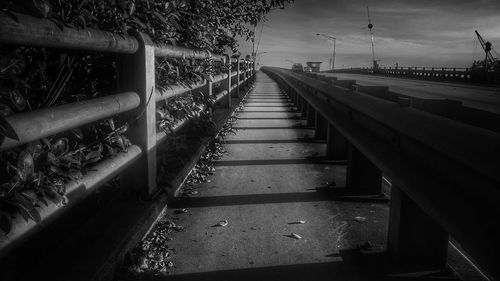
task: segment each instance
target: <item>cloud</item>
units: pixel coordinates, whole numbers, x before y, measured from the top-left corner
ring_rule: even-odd
[[[369,66],[371,62],[371,49],[366,6],[370,6],[370,14],[374,27],[376,56],[382,65],[391,66],[397,62],[402,66],[431,66],[468,67],[474,58],[479,60],[482,52],[473,31],[477,29],[487,40],[493,43],[493,48],[500,51],[500,0],[478,0],[474,1],[456,0],[422,0],[418,1],[392,0],[297,0],[283,10],[275,10],[270,13],[262,34],[259,50],[269,52],[260,59],[262,64],[289,67],[290,63],[286,59],[303,63],[310,60],[319,60],[324,62],[322,67],[328,67],[332,49],[332,43],[315,35],[319,32],[336,36],[336,66]],[[251,53],[251,44],[242,42],[243,53]]]

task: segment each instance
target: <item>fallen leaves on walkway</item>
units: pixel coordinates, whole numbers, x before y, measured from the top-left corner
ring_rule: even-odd
[[[358,216],[354,217],[354,220],[360,223],[362,223],[366,221],[367,220],[366,217],[365,217]]]
[[[195,189],[197,184],[212,182],[207,178],[215,173],[216,169],[214,167],[215,161],[220,159],[225,152],[224,146],[224,137],[230,133],[235,133],[233,126],[238,117],[232,116],[226,122],[220,130],[216,138],[211,141],[202,155],[184,182],[180,190],[181,197],[191,197],[189,196],[199,194]]]
[[[224,220],[220,221],[217,225],[217,226],[221,226],[224,227],[228,225],[228,221],[227,220]]]
[[[133,280],[133,275],[144,272],[151,273],[169,274],[168,270],[174,266],[173,262],[170,260],[172,249],[169,249],[167,243],[171,238],[167,236],[174,231],[181,231],[185,228],[169,220],[159,220],[145,238],[137,246],[127,253],[124,262],[124,266],[119,280]]]

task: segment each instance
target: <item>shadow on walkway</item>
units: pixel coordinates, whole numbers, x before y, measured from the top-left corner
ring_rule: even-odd
[[[299,264],[225,270],[193,273],[163,276],[155,276],[147,274],[138,275],[134,280],[145,280],[200,281],[259,281],[263,280],[310,281],[342,280],[357,281],[375,280],[386,281],[435,280],[455,280],[441,274],[433,274],[399,275],[393,272],[390,276],[388,269],[384,252],[380,253],[362,254],[359,249],[343,250],[327,256],[333,258],[340,259],[340,261],[317,263]]]

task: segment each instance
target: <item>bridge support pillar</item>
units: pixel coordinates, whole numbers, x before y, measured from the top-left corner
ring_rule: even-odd
[[[348,143],[347,167],[346,178],[346,189],[347,193],[355,195],[370,195],[381,194],[382,180],[382,172],[353,145]]]
[[[301,108],[302,116],[307,116],[308,112],[308,109],[309,105],[307,101],[303,98],[300,100],[302,100],[302,104]]]
[[[327,138],[328,123],[327,120],[316,111],[315,114],[315,139],[320,140],[326,140]]]
[[[411,270],[424,270],[441,269],[445,268],[447,259],[448,239],[448,233],[426,213],[398,187],[394,185],[391,188],[390,216],[389,223],[387,249],[389,255],[393,263],[404,268],[411,265]]]
[[[297,109],[299,112],[303,112],[303,110],[305,102],[303,98],[299,95],[298,96],[297,105]]]
[[[290,96],[293,104],[298,108],[298,103],[297,94],[293,88],[291,88],[290,92]]]
[[[329,124],[327,130],[327,136],[326,159],[329,160],[346,160],[347,158],[348,143],[344,136],[337,131],[333,125]]]
[[[316,122],[316,110],[309,104],[308,103],[307,110],[307,126],[310,127],[314,127]]]

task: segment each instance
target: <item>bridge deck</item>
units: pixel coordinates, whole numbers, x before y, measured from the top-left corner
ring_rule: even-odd
[[[464,106],[468,106],[474,108],[498,114],[500,114],[500,87],[496,86],[485,86],[471,85],[462,83],[444,82],[440,82],[424,80],[406,79],[372,75],[337,73],[320,73],[323,75],[340,79],[355,80],[357,84],[371,86],[388,86],[391,91],[410,96],[423,98],[436,99],[448,99],[461,100]]]
[[[175,208],[188,208],[188,213],[176,215],[179,224],[185,226],[185,231],[173,234],[169,247],[175,249],[174,259],[175,267],[169,280],[304,280],[312,277],[316,280],[329,280],[333,278],[340,280],[366,280],[365,272],[358,269],[356,263],[350,263],[357,252],[357,246],[371,241],[371,253],[381,252],[384,247],[388,215],[388,204],[333,201],[329,195],[324,183],[335,181],[338,186],[344,186],[345,166],[322,163],[314,160],[324,153],[326,144],[313,140],[309,142],[299,139],[313,136],[314,129],[304,127],[306,121],[299,118],[274,82],[263,73],[258,73],[256,87],[247,97],[246,107],[236,114],[242,118],[236,122],[237,133],[227,137],[226,154],[216,165],[216,172],[209,182],[198,186],[198,193]],[[220,220],[228,220],[228,226],[215,226]],[[297,240],[291,236],[292,231],[303,238]],[[356,221],[354,217],[364,217],[366,221]],[[305,224],[293,224],[303,219]]]

